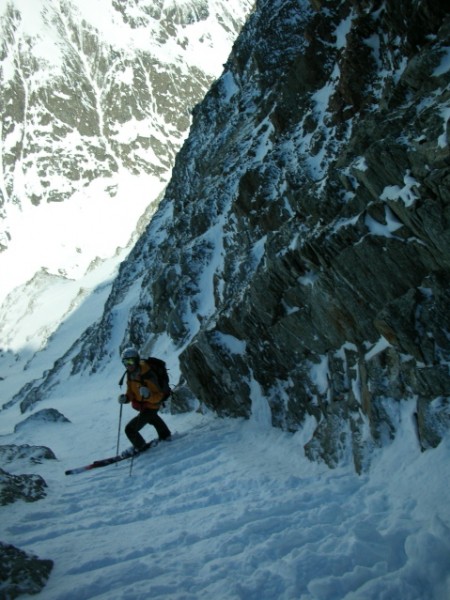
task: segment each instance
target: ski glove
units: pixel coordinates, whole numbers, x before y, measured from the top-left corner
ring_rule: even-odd
[[[143,386],[142,386],[139,391],[142,398],[145,399],[149,398],[150,396],[150,391],[147,387]]]
[[[120,394],[118,398],[119,405],[120,404],[125,404],[129,402],[129,401],[126,395],[124,394]]]

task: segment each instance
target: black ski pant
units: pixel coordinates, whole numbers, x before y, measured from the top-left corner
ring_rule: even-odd
[[[172,435],[166,424],[158,414],[158,410],[146,409],[142,411],[127,424],[125,428],[125,433],[132,444],[135,448],[142,449],[146,442],[139,432],[147,424],[151,425],[156,429],[159,439],[162,440],[166,439]]]

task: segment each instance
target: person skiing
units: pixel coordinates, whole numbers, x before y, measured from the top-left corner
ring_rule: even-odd
[[[156,375],[146,361],[141,359],[137,350],[133,348],[127,348],[122,352],[121,359],[126,368],[127,384],[126,394],[120,394],[118,400],[120,404],[129,404],[140,413],[130,420],[125,427],[125,432],[133,447],[129,452],[134,453],[144,450],[146,442],[139,432],[148,423],[156,429],[159,440],[170,440],[171,432],[162,418],[157,414],[165,395],[159,384]]]

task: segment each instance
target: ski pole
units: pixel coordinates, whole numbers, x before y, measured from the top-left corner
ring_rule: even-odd
[[[117,440],[116,455],[120,454],[119,453],[119,448],[120,436],[121,426],[122,416],[123,404],[120,404],[119,422]]]
[[[133,465],[134,458],[134,454],[131,458],[129,473],[130,478],[131,477]]]

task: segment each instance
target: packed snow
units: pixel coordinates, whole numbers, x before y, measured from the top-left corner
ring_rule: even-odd
[[[20,501],[2,508],[1,540],[54,562],[54,570],[40,596],[46,600],[193,599],[317,600],[358,599],[447,600],[450,587],[450,512],[448,496],[450,438],[446,438],[437,449],[421,454],[413,427],[413,404],[406,402],[398,408],[399,434],[390,446],[378,452],[368,473],[358,477],[350,465],[333,470],[306,460],[301,449],[315,424],[306,422],[304,429],[293,435],[274,429],[258,416],[258,398],[254,396],[255,414],[249,421],[220,419],[208,414],[192,413],[181,415],[162,414],[175,436],[172,442],[164,442],[134,460],[73,476],[65,476],[63,471],[115,453],[120,409],[115,400],[117,369],[112,367],[100,376],[73,381],[42,404],[42,408],[56,406],[72,423],[32,423],[2,437],[2,443],[48,445],[58,458],[38,466],[19,462],[6,465],[10,473],[37,472],[48,482],[48,497],[32,504]],[[132,415],[132,408],[124,407],[122,426]],[[149,425],[144,431],[148,440],[155,435]],[[121,431],[120,448],[128,446]],[[10,426],[18,416],[12,412]]]

